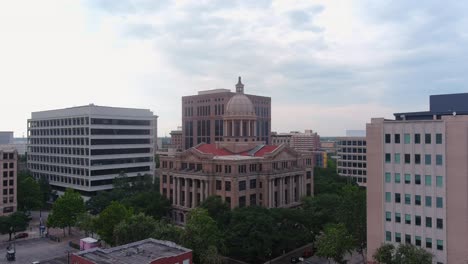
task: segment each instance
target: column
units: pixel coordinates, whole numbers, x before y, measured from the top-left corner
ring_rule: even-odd
[[[188,178],[184,178],[185,186],[185,191],[184,189],[185,195],[184,193],[185,202],[184,206],[188,208],[189,208],[189,189]]]
[[[192,208],[195,208],[196,206],[196,180],[194,179],[192,179]]]
[[[231,120],[231,136],[234,137],[235,136],[234,131],[235,133],[234,126],[235,128],[234,121],[235,120]]]
[[[228,136],[228,121],[224,120],[223,119],[223,124],[224,128],[223,133],[224,136]]]
[[[204,192],[205,188],[204,184],[204,180],[200,180],[200,188],[201,186],[200,198],[201,202],[204,201]]]
[[[279,179],[279,189],[278,194],[279,192],[278,198],[279,196],[279,206],[280,208],[283,204],[284,196],[284,187],[283,189],[284,182],[284,178],[282,177],[280,178]]]
[[[178,188],[179,178],[174,176],[174,189],[173,193],[174,197],[174,205],[178,205],[179,198],[178,194],[179,196]]]
[[[243,133],[243,120],[240,120],[240,136],[243,137],[244,136]]]
[[[272,180],[269,180],[268,183],[269,202],[269,207],[272,208],[274,207],[274,185]]]
[[[205,197],[208,198],[209,194],[209,180],[207,180],[205,181],[206,185],[205,192]]]
[[[293,189],[294,183],[294,176],[290,176],[289,179],[290,179],[289,184],[289,192],[288,190],[289,195],[289,199],[290,203],[291,203],[295,202],[294,195],[294,187]]]
[[[256,121],[252,121],[254,122],[254,132],[253,136],[257,136],[256,130],[257,131],[256,129],[257,123]]]

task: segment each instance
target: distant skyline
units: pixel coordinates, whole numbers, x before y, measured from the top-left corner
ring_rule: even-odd
[[[393,113],[427,110],[429,106],[429,95],[468,92],[468,32],[468,3],[463,1],[301,1],[244,0],[240,1],[140,0],[57,0],[29,1],[0,1],[0,131],[14,131],[16,138],[26,134],[26,123],[32,112],[90,104],[149,109],[159,116],[158,135],[164,136],[181,125],[181,96],[195,94],[201,90],[224,88],[233,90],[238,76],[242,76],[246,93],[272,97],[272,130],[278,132],[301,131],[311,128],[322,136],[344,136],[346,130],[363,130],[372,117],[391,118]]]

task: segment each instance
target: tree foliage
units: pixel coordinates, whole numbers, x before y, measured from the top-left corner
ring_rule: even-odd
[[[200,263],[201,258],[206,252],[210,247],[214,247],[218,250],[223,247],[224,243],[221,232],[218,228],[217,224],[209,215],[207,210],[202,208],[196,208],[189,213],[188,220],[185,227],[185,231],[182,238],[183,244],[194,251],[194,262]]]
[[[137,193],[123,200],[123,204],[134,209],[136,213],[143,213],[146,215],[154,217],[156,219],[160,219],[168,215],[168,214],[171,209],[171,205],[169,200],[163,196],[159,192],[149,191]]]
[[[68,188],[65,193],[60,197],[56,200],[52,208],[52,211],[48,217],[47,224],[50,227],[55,227],[65,229],[67,226],[69,230],[69,235],[71,232],[71,227],[75,225],[79,216],[85,212],[85,206],[82,198],[80,194]]]
[[[351,251],[353,247],[353,238],[348,232],[346,228],[343,224],[332,224],[325,227],[323,234],[318,238],[317,243],[317,255],[323,257],[333,260],[338,263],[346,263],[343,258],[346,253]]]
[[[12,234],[16,232],[25,230],[28,226],[29,220],[26,214],[23,212],[19,211],[7,216],[1,216],[0,219],[0,233],[3,234],[9,234],[9,240],[13,239],[12,238]]]
[[[141,213],[139,214],[130,216],[129,218],[125,219],[115,226],[113,235],[114,241],[113,245],[120,245],[129,243],[145,239],[156,230],[157,225],[157,221],[152,218]]]
[[[28,211],[41,208],[43,204],[43,201],[39,184],[29,175],[25,174],[19,174],[18,177],[17,189],[17,193],[18,209],[24,211]]]
[[[85,212],[78,216],[77,222],[76,226],[81,230],[84,231],[86,236],[90,236],[93,237],[93,234],[96,233],[96,227],[95,225],[96,217],[92,215],[87,212]]]
[[[380,263],[385,264],[398,264],[403,263],[426,264],[431,264],[433,256],[432,254],[423,249],[410,244],[400,244],[397,248],[392,244],[384,244],[377,249],[373,256],[374,260]]]
[[[130,218],[133,213],[132,210],[126,207],[118,202],[111,202],[111,204],[102,211],[97,218],[95,222],[96,231],[99,236],[107,243],[114,246],[114,238],[113,240],[114,230],[115,226],[119,224],[120,222]]]
[[[218,226],[220,229],[224,229],[228,225],[230,218],[231,211],[230,208],[229,204],[225,203],[220,196],[210,196],[201,203],[200,207],[206,209],[211,218],[212,218],[217,222]]]

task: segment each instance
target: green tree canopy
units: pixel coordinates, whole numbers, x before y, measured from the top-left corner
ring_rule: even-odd
[[[432,254],[423,249],[410,244],[401,244],[396,248],[391,244],[384,244],[377,249],[373,256],[374,260],[382,264],[398,264],[403,263],[426,264],[431,264],[433,256]]]
[[[148,238],[155,232],[157,224],[156,220],[149,216],[144,215],[143,213],[136,214],[138,215],[133,215],[117,224],[114,229],[114,245],[120,245],[125,244],[141,240]]]
[[[0,233],[3,234],[9,234],[9,240],[13,239],[12,238],[12,234],[15,232],[22,231],[26,229],[28,225],[29,221],[29,220],[25,213],[19,211],[7,216],[0,216]]]
[[[323,234],[318,238],[317,243],[317,250],[316,254],[321,257],[332,259],[338,263],[346,263],[343,258],[346,253],[351,251],[353,247],[353,238],[348,232],[346,228],[343,224],[332,224],[326,226]]]
[[[84,231],[86,236],[87,236],[91,235],[93,238],[93,234],[96,233],[96,229],[95,225],[96,217],[92,215],[87,212],[85,212],[78,216],[76,227],[77,226],[80,230]]]
[[[223,247],[224,244],[221,233],[217,226],[217,224],[209,215],[207,210],[202,208],[197,208],[190,211],[183,236],[182,240],[184,245],[194,251],[194,262],[200,263],[201,258],[205,253],[205,251],[211,247],[216,247],[218,250]]]
[[[23,174],[18,175],[17,193],[18,209],[24,211],[28,211],[41,208],[43,204],[43,200],[39,184],[30,176]]]
[[[121,222],[131,217],[133,214],[132,210],[126,207],[120,203],[114,201],[100,213],[98,217],[95,222],[96,231],[99,236],[107,243],[114,246],[114,241],[113,237],[114,231],[115,226]]]
[[[123,200],[122,203],[129,207],[131,207],[138,213],[143,213],[146,215],[154,217],[156,219],[160,219],[168,215],[171,209],[171,205],[169,200],[163,196],[159,192],[149,191],[137,193]]]
[[[231,212],[229,204],[225,203],[220,196],[210,196],[202,202],[200,206],[201,208],[205,208],[208,212],[211,218],[213,218],[217,223],[219,228],[221,229],[226,228],[228,224],[230,219],[230,214]]]
[[[48,217],[47,224],[50,227],[55,227],[64,229],[64,234],[67,226],[69,230],[69,235],[71,232],[71,227],[75,225],[79,216],[85,212],[85,206],[82,198],[80,194],[68,188],[65,193],[60,197],[56,200],[52,208],[52,211]]]

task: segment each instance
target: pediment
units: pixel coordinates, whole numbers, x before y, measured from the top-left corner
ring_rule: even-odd
[[[297,152],[292,149],[288,147],[283,147],[275,151],[271,154],[273,160],[284,160],[297,159],[299,155]]]

